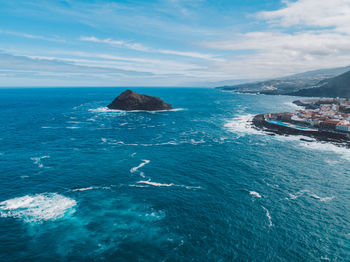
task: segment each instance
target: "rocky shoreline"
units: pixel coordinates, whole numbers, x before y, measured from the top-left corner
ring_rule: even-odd
[[[346,146],[344,147],[350,148],[350,142],[349,138],[345,135],[330,132],[322,131],[304,131],[282,126],[269,123],[265,120],[264,114],[258,114],[252,119],[252,124],[256,129],[265,131],[267,134],[272,135],[276,134],[281,135],[293,135],[306,136],[321,142],[330,142],[337,145],[342,146]],[[301,140],[306,140],[305,138]]]

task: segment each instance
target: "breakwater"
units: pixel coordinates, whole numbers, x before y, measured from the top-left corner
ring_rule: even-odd
[[[252,123],[256,128],[261,129],[267,132],[280,135],[296,135],[307,136],[315,139],[319,141],[331,142],[340,145],[350,148],[350,139],[344,134],[330,132],[323,130],[312,131],[308,130],[301,130],[279,125],[274,124],[270,123],[265,120],[264,114],[258,114],[253,118]]]

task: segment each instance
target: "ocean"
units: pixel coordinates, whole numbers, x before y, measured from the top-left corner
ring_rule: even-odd
[[[272,136],[251,127],[250,120],[257,113],[291,111],[298,108],[291,103],[296,97],[237,94],[212,89],[174,88],[133,88],[138,92],[157,96],[172,104],[175,110],[162,112],[127,112],[106,110],[105,106],[126,88],[26,88],[10,89],[2,88],[0,95],[0,261],[350,261],[350,150],[327,143],[302,141],[300,137]]]

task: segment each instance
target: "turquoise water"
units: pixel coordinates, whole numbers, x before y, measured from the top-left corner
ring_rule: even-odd
[[[300,126],[292,125],[278,121],[274,120],[270,120],[272,121],[268,121],[266,122],[270,123],[283,126],[292,128],[297,129],[303,130],[307,130],[308,128]]]
[[[299,126],[293,126],[293,128],[297,129],[306,130],[307,128]]]
[[[290,126],[287,124],[279,121],[273,120],[269,121],[266,122],[270,123],[275,124],[283,126]]]
[[[64,88],[60,89],[0,89],[0,243],[0,261],[233,261],[350,261],[350,150],[325,143],[301,141],[299,137],[269,136],[250,127],[249,121],[255,113],[294,111],[293,97],[244,95],[209,89],[186,89],[136,88],[135,91],[159,96],[178,110],[152,113],[108,111],[104,107],[124,89],[118,88]]]

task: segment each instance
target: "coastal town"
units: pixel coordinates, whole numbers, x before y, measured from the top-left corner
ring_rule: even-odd
[[[293,101],[295,102],[293,103],[303,108],[294,112],[276,113],[270,113],[264,114],[264,120],[271,125],[275,125],[307,132],[321,132],[338,133],[350,137],[350,103],[349,99],[337,98],[332,99],[309,99]]]
[[[332,99],[310,99],[293,101],[297,105],[303,107],[303,109],[296,110],[295,112],[279,113],[276,114],[270,113],[264,115],[266,121],[272,124],[280,125],[301,130],[310,131],[316,131],[316,130],[340,133],[350,135],[350,103],[349,99],[337,98]]]
[[[301,108],[293,112],[273,113],[266,113],[255,116],[253,120],[253,125],[258,128],[261,128],[268,132],[286,135],[300,135],[309,136],[320,140],[329,141],[350,145],[350,100],[347,98],[329,98],[325,99],[305,99],[292,102]]]

